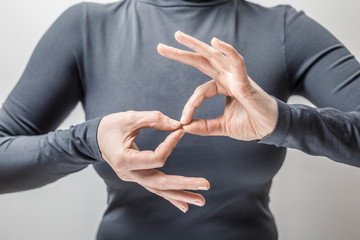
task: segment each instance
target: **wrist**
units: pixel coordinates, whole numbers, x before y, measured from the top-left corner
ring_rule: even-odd
[[[260,139],[263,139],[268,136],[275,130],[278,119],[278,105],[275,99],[269,95],[268,96],[268,107],[267,107],[269,114],[268,121],[266,121],[267,127],[267,131],[265,131],[264,136]]]
[[[291,119],[292,117],[291,110],[288,104],[280,100],[273,96],[270,96],[276,101],[278,109],[277,114],[277,119],[275,127],[271,133],[267,136],[266,135],[263,139],[256,141],[259,143],[271,144],[277,146],[281,146],[283,142],[284,142],[290,128],[291,124]]]

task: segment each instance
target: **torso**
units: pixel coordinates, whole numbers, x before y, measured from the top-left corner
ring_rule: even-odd
[[[227,1],[209,6],[190,6],[166,7],[149,4],[148,1],[128,0],[104,5],[100,5],[88,3],[88,22],[84,69],[85,74],[83,83],[85,95],[84,104],[87,120],[110,113],[131,110],[159,110],[172,118],[179,119],[184,105],[196,87],[210,79],[192,67],[161,57],[155,49],[159,42],[180,47],[174,40],[173,35],[179,29],[207,43],[215,36],[231,44],[244,56],[249,76],[269,93],[284,101],[290,96],[285,64],[283,28],[284,7],[270,9],[264,8],[241,1]],[[202,137],[187,134],[176,147],[161,170],[167,174],[173,174],[207,178],[211,184],[211,189],[203,194],[207,202],[203,208],[191,207],[185,215],[163,199],[149,192],[136,184],[121,181],[106,163],[95,164],[95,169],[108,185],[109,205],[99,230],[98,239],[277,239],[276,227],[268,206],[269,200],[268,196],[272,179],[282,165],[287,149],[250,142],[237,141],[226,137]],[[225,102],[224,96],[218,96],[205,102],[197,111],[195,118],[213,118],[222,113]],[[141,132],[136,142],[140,149],[153,149],[169,134],[151,129],[146,129]]]

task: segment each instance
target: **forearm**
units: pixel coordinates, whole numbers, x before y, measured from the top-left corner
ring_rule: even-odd
[[[271,144],[280,147],[286,147],[300,150],[311,155],[325,156],[333,160],[347,164],[360,167],[360,112],[355,111],[349,112],[343,112],[334,108],[314,108],[300,104],[287,104],[275,98],[279,106],[278,120],[274,131],[268,136],[257,143]]]
[[[44,135],[32,136],[12,136],[6,135],[1,131],[0,144],[0,193],[5,193],[25,190],[42,186],[55,181],[62,177],[80,170],[91,164],[102,160],[96,139],[97,129],[100,119],[100,117],[72,127],[66,130],[57,130]]]

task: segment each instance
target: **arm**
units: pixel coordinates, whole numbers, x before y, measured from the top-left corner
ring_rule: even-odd
[[[288,7],[286,13],[285,35],[286,41],[285,43],[289,77],[291,81],[291,93],[300,95],[305,97],[319,108],[314,108],[299,104],[286,104],[277,99],[279,110],[278,124],[272,134],[259,142],[274,145],[298,149],[312,155],[326,156],[333,160],[355,166],[360,166],[360,64],[338,40],[316,22],[309,18],[302,12],[298,12],[292,8]]]
[[[37,46],[20,80],[5,102],[0,112],[0,193],[4,193],[24,190],[42,186],[69,174],[80,170],[93,163],[106,161],[122,180],[138,183],[149,191],[162,197],[184,212],[188,211],[188,202],[202,207],[205,203],[205,198],[200,194],[185,190],[206,190],[210,188],[209,182],[203,178],[195,178],[172,175],[167,175],[156,169],[162,167],[175,146],[184,134],[182,130],[174,131],[153,151],[139,151],[134,142],[141,128],[154,128],[164,131],[172,131],[180,127],[180,123],[167,117],[159,112],[137,112],[131,111],[112,114],[91,120],[64,130],[53,131],[82,97],[82,43],[84,21],[83,4],[78,4],[70,8],[62,14],[46,33]]]
[[[0,111],[0,193],[13,192],[38,187],[54,181],[68,174],[81,170],[91,163],[102,160],[96,141],[96,132],[100,119],[95,119],[65,130],[59,130],[52,132],[82,98],[81,73],[82,40],[84,21],[83,5],[79,4],[73,6],[65,11],[48,30],[37,45],[19,81],[3,105]]]

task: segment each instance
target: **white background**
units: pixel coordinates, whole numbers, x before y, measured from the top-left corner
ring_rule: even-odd
[[[360,169],[355,168],[333,162],[323,157],[313,157],[296,150],[289,150],[284,166],[275,178],[273,187],[271,191],[271,208],[275,216],[281,240],[336,240],[340,239],[353,240],[360,240]],[[106,202],[106,194],[105,185],[90,166],[82,172],[69,176],[43,188],[20,193],[0,195],[0,239],[4,240],[33,239],[39,240],[46,239],[76,239],[81,240],[94,239]],[[53,0],[9,1],[1,0],[0,20],[0,102],[2,103],[20,77],[35,46],[46,30],[67,7],[79,2],[75,0]],[[298,9],[303,9],[308,14],[326,27],[345,44],[358,59],[360,55],[360,0],[344,0],[340,1],[330,0],[294,0],[290,1],[256,0],[256,2],[270,6],[280,4],[290,4]],[[68,119],[62,124],[61,129],[85,120],[81,108],[77,107]],[[306,103],[303,98],[293,97],[291,103],[297,102]]]

